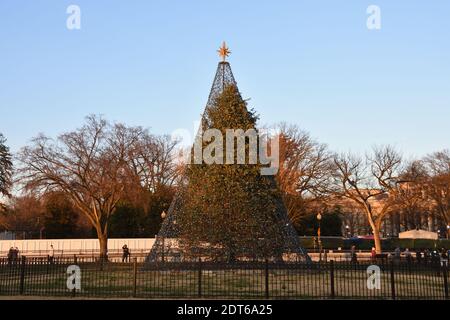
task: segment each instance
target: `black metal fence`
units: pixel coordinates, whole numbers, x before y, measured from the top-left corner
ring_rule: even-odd
[[[448,268],[446,263],[429,263],[425,264],[387,261],[354,263],[346,262],[302,263],[273,263],[269,262],[224,264],[203,262],[191,263],[164,263],[144,265],[135,261],[124,263],[102,262],[94,258],[74,258],[23,258],[13,261],[0,258],[0,295],[11,295],[94,297],[178,298],[285,299],[449,299]]]

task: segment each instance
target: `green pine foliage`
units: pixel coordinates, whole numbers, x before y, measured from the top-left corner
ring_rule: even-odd
[[[0,132],[0,195],[9,195],[9,190],[11,186],[12,182],[12,162],[10,153],[9,148],[6,144],[6,140]]]
[[[185,254],[217,261],[224,261],[233,262],[240,258],[248,258],[252,259],[280,256],[281,240],[281,226],[276,217],[277,211],[277,204],[281,199],[274,180],[260,174],[261,164],[249,164],[246,160],[246,164],[191,164],[187,169],[188,182],[185,192],[185,201],[176,222],[179,226],[180,234],[180,246]],[[224,138],[223,163],[225,163],[225,135],[226,129],[241,129],[245,130],[256,127],[257,117],[254,112],[248,111],[246,102],[242,99],[236,87],[230,84],[206,111],[203,124],[204,129],[213,128],[220,130]],[[248,154],[248,138],[246,142],[247,156]],[[204,142],[203,148],[209,144]]]

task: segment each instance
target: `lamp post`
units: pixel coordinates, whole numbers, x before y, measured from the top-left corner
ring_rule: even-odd
[[[320,213],[318,213],[316,217],[318,222],[318,227],[317,234],[318,238],[319,252],[319,262],[323,261],[322,260],[322,252],[321,235],[321,221],[322,217]]]
[[[163,234],[162,239],[162,261],[164,264],[165,260],[165,238]],[[167,215],[165,211],[163,209],[163,213],[162,211],[161,216],[162,220],[164,220],[165,219]]]
[[[447,239],[449,239],[450,233],[450,225],[447,225]]]
[[[347,238],[350,238],[350,226],[348,225],[347,224],[345,228],[346,230],[346,234]]]
[[[45,226],[41,226],[39,230],[39,239],[43,239],[43,232],[45,228]],[[40,222],[40,217],[37,217],[37,223],[36,223],[38,227],[39,227],[41,223],[40,224],[41,220]]]

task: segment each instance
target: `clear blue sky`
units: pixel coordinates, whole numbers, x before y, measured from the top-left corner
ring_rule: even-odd
[[[149,127],[156,133],[169,133],[178,128],[192,129],[192,122],[197,120],[205,105],[218,60],[216,51],[223,40],[227,41],[233,53],[230,61],[241,92],[260,115],[262,124],[284,121],[296,123],[335,150],[363,152],[375,144],[391,143],[410,155],[418,156],[450,146],[450,1],[446,0],[296,1],[205,1],[45,0],[38,1],[0,0],[0,129],[7,137],[12,149],[16,151],[41,131],[53,136],[79,126],[88,113],[103,114],[110,120]],[[81,7],[81,30],[67,30],[66,25],[66,7],[75,3]],[[371,31],[366,28],[366,9],[371,3],[381,7],[381,30]]]

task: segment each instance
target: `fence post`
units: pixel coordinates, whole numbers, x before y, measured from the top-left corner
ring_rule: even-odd
[[[74,263],[76,266],[77,262],[77,256],[78,255],[74,254]]]
[[[335,297],[335,282],[334,265],[334,260],[330,260],[330,280],[331,298],[334,299]]]
[[[25,283],[24,285],[25,277],[25,271],[26,257],[24,256],[22,256],[20,272],[20,295],[23,295],[25,290]]]
[[[201,297],[202,295],[202,263],[201,258],[199,258],[198,263],[198,297]]]
[[[449,299],[449,295],[448,280],[447,264],[444,261],[442,264],[442,271],[444,283],[444,288],[445,298],[448,299]]]
[[[394,269],[394,264],[392,261],[390,264],[390,273],[391,291],[391,296],[394,301],[396,298],[395,286]]]
[[[133,268],[133,297],[136,298],[137,296],[137,257],[134,257]]]
[[[265,298],[268,299],[269,299],[269,263],[267,258],[265,261]]]

